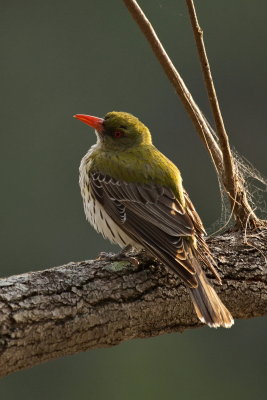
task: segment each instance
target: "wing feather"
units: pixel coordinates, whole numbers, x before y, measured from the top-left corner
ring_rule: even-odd
[[[118,181],[111,177],[97,172],[90,174],[90,182],[94,194],[112,220],[119,225],[122,230],[135,241],[139,243],[181,277],[190,287],[197,287],[197,281],[195,277],[196,272],[191,261],[192,256],[194,252],[198,252],[197,248],[194,249],[195,237],[200,240],[201,250],[205,254],[200,254],[200,258],[205,262],[215,274],[218,277],[217,273],[213,266],[214,262],[206,244],[202,237],[205,231],[201,221],[192,204],[187,193],[185,193],[186,207],[183,207],[170,189],[154,184],[138,184]]]

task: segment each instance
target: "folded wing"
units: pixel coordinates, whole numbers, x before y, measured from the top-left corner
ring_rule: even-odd
[[[205,232],[202,223],[187,194],[185,192],[186,208],[183,207],[170,189],[154,184],[139,184],[118,181],[109,176],[96,172],[90,174],[90,182],[94,195],[110,217],[117,224],[135,241],[139,243],[185,281],[189,287],[197,287],[198,283],[192,258],[198,256],[210,268],[220,281],[219,277],[214,267],[214,262],[203,237]]]

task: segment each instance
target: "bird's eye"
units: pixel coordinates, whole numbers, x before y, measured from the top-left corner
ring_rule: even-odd
[[[121,138],[123,136],[123,132],[119,130],[115,130],[117,131],[114,131],[113,135],[115,139],[116,138],[117,140],[117,138]]]

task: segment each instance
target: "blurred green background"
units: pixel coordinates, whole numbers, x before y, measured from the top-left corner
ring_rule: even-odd
[[[220,197],[216,176],[207,154],[181,104],[143,37],[128,13],[122,1],[114,0],[58,0],[36,1],[0,0],[1,97],[1,155],[0,159],[1,185],[1,276],[5,276],[95,257],[101,251],[110,249],[117,250],[95,233],[85,220],[78,184],[78,168],[81,157],[95,141],[93,131],[71,117],[77,112],[101,116],[112,110],[128,111],[140,117],[152,129],[155,144],[180,167],[187,188],[207,228],[211,227],[220,216]],[[264,399],[266,395],[266,318],[238,321],[231,330],[213,330],[206,328],[144,340],[135,340],[110,349],[101,349],[53,361],[6,377],[0,381],[0,398],[6,400],[59,399],[172,399]],[[262,0],[206,1],[197,4],[222,108],[232,144],[263,173],[267,175],[266,150],[266,82],[267,68],[266,23],[267,3]],[[143,0],[139,2],[156,28],[171,57],[206,115],[210,116],[184,0]]]

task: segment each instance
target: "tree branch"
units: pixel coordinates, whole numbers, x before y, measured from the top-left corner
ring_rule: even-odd
[[[28,273],[0,280],[0,377],[21,369],[27,368],[48,360],[94,348],[112,346],[133,338],[143,338],[202,326],[196,318],[188,292],[176,277],[167,273],[163,267],[141,256],[139,265],[129,265],[124,270],[119,270],[121,263],[111,263],[107,261],[96,260],[73,263],[42,271]],[[220,296],[235,318],[248,318],[265,315],[267,311],[267,269],[266,264],[267,250],[267,231],[255,235],[247,236],[246,240],[250,245],[245,244],[241,233],[230,233],[210,239],[210,246],[216,259],[223,279],[223,287],[213,282]]]

